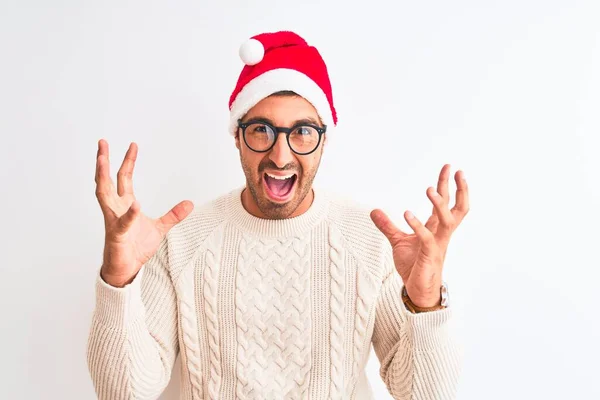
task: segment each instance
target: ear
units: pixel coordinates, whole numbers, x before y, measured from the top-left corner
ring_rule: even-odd
[[[240,137],[239,133],[236,133],[235,138],[235,144],[237,149],[240,150]]]

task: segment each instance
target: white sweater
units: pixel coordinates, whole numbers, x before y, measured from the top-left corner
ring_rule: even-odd
[[[298,217],[281,220],[260,219],[249,214],[241,204],[241,187],[196,209],[187,218],[171,230],[155,254],[142,268],[132,283],[123,288],[115,288],[105,283],[98,274],[96,285],[96,304],[87,349],[88,367],[99,399],[156,399],[168,384],[177,355],[182,356],[181,399],[372,399],[371,389],[364,373],[371,345],[381,363],[380,375],[394,399],[450,399],[455,397],[461,364],[462,350],[449,328],[452,309],[416,314],[410,313],[401,301],[402,281],[394,266],[390,244],[370,220],[369,211],[318,189],[310,209]]]

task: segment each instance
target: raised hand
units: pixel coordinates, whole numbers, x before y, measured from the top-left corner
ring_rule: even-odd
[[[116,287],[123,287],[133,280],[143,265],[153,256],[165,235],[172,227],[186,218],[193,209],[193,203],[189,201],[182,201],[159,219],[151,219],[140,211],[140,205],[134,196],[132,179],[138,148],[135,143],[131,143],[128,149],[117,175],[117,186],[116,190],[110,176],[108,143],[102,138],[98,143],[95,181],[96,185],[96,196],[104,215],[105,227],[105,243],[101,276],[105,282]]]
[[[371,212],[371,218],[380,231],[387,237],[392,247],[395,266],[403,281],[411,301],[418,307],[431,307],[439,304],[441,299],[440,290],[442,282],[442,271],[446,253],[450,238],[453,233],[469,211],[468,187],[463,172],[459,170],[455,175],[455,179],[457,186],[455,207],[448,209],[449,197],[448,184],[450,172],[450,165],[446,164],[441,170],[436,191],[433,187],[428,187],[426,193],[433,204],[433,210],[432,214],[424,226],[409,210],[404,213],[404,217],[414,233],[408,234],[398,229],[383,211],[376,209]]]

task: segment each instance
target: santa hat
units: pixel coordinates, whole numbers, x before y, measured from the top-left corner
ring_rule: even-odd
[[[245,64],[238,79],[237,84],[230,97],[229,103],[230,115],[230,134],[235,135],[237,131],[238,119],[242,118],[251,108],[263,99],[278,91],[292,91],[303,97],[313,105],[324,124],[328,126],[328,130],[337,124],[337,117],[333,102],[332,91],[326,65],[316,48],[308,45],[306,41],[294,32],[285,31],[265,33],[254,36],[241,45],[239,52],[240,57]]]

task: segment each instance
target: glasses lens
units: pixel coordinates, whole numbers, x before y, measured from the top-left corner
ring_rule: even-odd
[[[291,147],[295,152],[302,153],[307,153],[311,152],[318,146],[319,142],[319,135],[318,131],[314,128],[309,126],[299,126],[294,129],[291,133],[289,137],[289,142]]]
[[[268,149],[273,143],[275,138],[275,134],[272,128],[267,125],[260,123],[253,123],[248,125],[245,131],[245,138],[248,146],[252,149],[256,151],[263,151]]]

